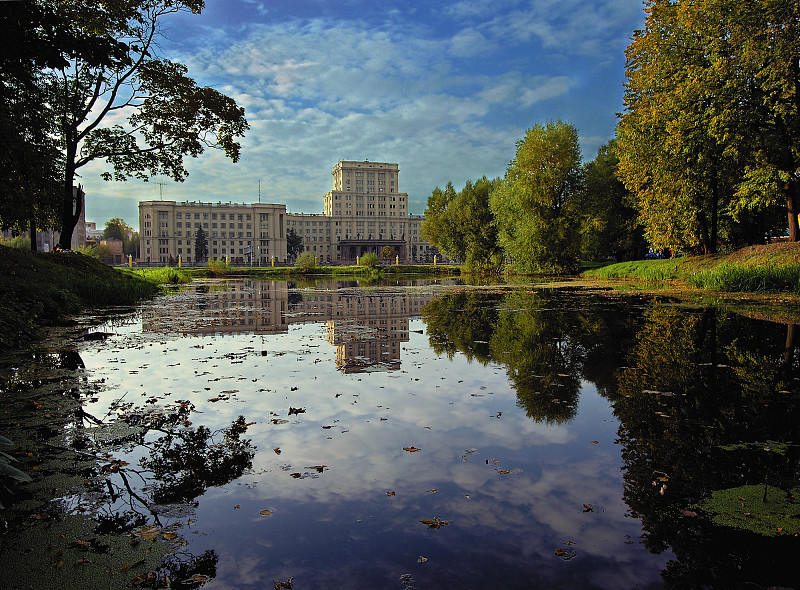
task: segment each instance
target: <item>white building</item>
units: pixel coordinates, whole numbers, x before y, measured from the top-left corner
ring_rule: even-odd
[[[431,262],[437,250],[421,238],[422,216],[408,215],[408,194],[399,192],[399,168],[397,164],[365,161],[340,161],[333,168],[333,189],[324,195],[324,214],[287,213],[284,205],[254,203],[250,204],[159,201],[140,201],[140,260],[147,262],[169,263],[180,258],[187,264],[197,260],[194,252],[197,230],[202,228],[208,242],[208,259],[227,259],[233,263],[270,264],[273,258],[277,262],[287,262],[286,233],[291,229],[303,239],[303,249],[316,255],[322,263],[354,263],[357,257],[366,252],[375,252],[380,256],[388,247],[401,262]]]

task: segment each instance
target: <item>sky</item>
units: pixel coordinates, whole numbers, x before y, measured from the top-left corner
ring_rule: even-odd
[[[79,171],[86,195],[86,219],[102,226],[116,216],[138,229],[138,201],[158,200],[253,203],[260,202],[284,204],[293,213],[322,213],[323,195],[332,188],[331,169],[340,159],[398,163],[400,191],[409,193],[409,213],[422,214],[431,191],[452,181],[458,191],[469,180],[502,176],[526,130],[539,123],[558,119],[572,123],[578,130],[584,160],[593,160],[599,147],[613,137],[623,94],[625,51],[634,30],[644,25],[642,0],[407,0],[403,2],[348,0],[208,0],[202,15],[175,14],[164,22],[160,56],[185,64],[199,85],[217,89],[243,105],[250,128],[242,140],[241,160],[235,165],[217,150],[208,150],[197,159],[187,158],[188,179],[181,184],[158,176],[149,181],[105,182],[99,175],[109,167],[103,162],[94,162]]]

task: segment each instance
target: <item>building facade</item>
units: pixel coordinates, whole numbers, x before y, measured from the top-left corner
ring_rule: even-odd
[[[206,239],[208,260],[226,260],[239,264],[248,263],[265,265],[286,260],[286,210],[284,205],[255,203],[251,204],[160,201],[139,202],[139,219],[140,261],[151,263],[176,263],[179,258],[183,263],[191,264],[205,260],[198,260],[195,252],[198,230],[202,229]]]
[[[140,202],[140,260],[144,262],[169,263],[180,259],[188,265],[196,261],[195,251],[196,231],[202,227],[208,243],[208,260],[227,259],[233,263],[271,264],[287,262],[286,232],[292,230],[303,239],[303,251],[313,253],[321,263],[353,264],[364,253],[388,254],[388,260],[406,263],[419,262],[432,262],[438,251],[421,237],[422,216],[408,214],[408,195],[399,190],[399,166],[395,163],[360,161],[340,161],[333,168],[333,189],[323,196],[323,214],[286,213],[285,205],[152,201]]]

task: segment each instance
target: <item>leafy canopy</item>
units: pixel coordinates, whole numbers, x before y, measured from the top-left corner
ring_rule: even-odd
[[[577,129],[573,125],[560,121],[549,121],[544,124],[539,123],[527,130],[525,137],[517,142],[516,156],[509,165],[504,179],[491,195],[490,206],[496,220],[499,240],[507,255],[513,259],[516,267],[523,272],[565,273],[577,271],[580,240],[578,223],[577,198],[582,185],[581,158]]]

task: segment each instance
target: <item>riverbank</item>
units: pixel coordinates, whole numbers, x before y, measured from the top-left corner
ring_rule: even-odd
[[[93,306],[120,305],[130,305],[155,295],[160,290],[156,283],[134,276],[123,274],[93,258],[75,253],[44,253],[27,251],[0,246],[0,299],[4,303],[0,307],[0,347],[7,348],[18,345],[35,336],[42,326],[57,324],[65,317]]]
[[[212,263],[208,266],[196,267],[149,267],[121,268],[120,271],[159,284],[183,284],[196,278],[237,277],[248,277],[258,279],[286,279],[294,277],[321,278],[353,278],[360,279],[387,278],[405,276],[456,276],[460,274],[459,266],[452,265],[388,265],[373,267],[352,265],[346,266],[321,265],[308,269],[304,269],[293,266],[261,267],[255,266],[230,266]]]
[[[671,285],[683,285],[701,290],[728,293],[740,292],[757,294],[784,293],[800,295],[800,243],[779,242],[772,244],[748,247],[729,253],[704,256],[687,256],[669,259],[645,260],[617,263],[585,271],[582,276],[606,279],[625,279],[647,283],[657,283]]]
[[[7,347],[21,343],[35,335],[40,327],[59,323],[65,317],[93,306],[130,305],[155,295],[162,285],[186,283],[196,278],[219,276],[245,276],[257,279],[334,278],[372,279],[411,276],[456,276],[460,268],[450,265],[389,265],[376,268],[356,266],[320,266],[304,271],[294,267],[154,268],[114,269],[90,257],[72,253],[35,253],[0,246],[0,295],[4,304],[0,309],[0,346]],[[623,291],[653,291],[713,304],[736,304],[760,308],[752,314],[775,314],[764,310],[771,308],[781,311],[800,306],[800,243],[781,243],[751,247],[726,254],[616,263],[585,271],[577,282],[587,288],[610,286]]]

